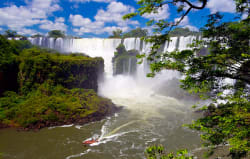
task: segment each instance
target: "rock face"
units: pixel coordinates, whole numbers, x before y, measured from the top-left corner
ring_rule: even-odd
[[[98,57],[94,58],[87,57],[80,54],[63,55],[48,53],[42,50],[30,49],[21,55],[21,61],[19,69],[19,80],[21,93],[25,94],[27,90],[30,90],[35,87],[36,84],[40,84],[50,79],[53,83],[55,85],[59,84],[69,89],[73,88],[77,88],[94,89],[96,92],[98,88],[98,78],[103,76],[104,68],[104,60]]]
[[[124,46],[125,45],[121,44],[116,48],[117,52],[115,52],[115,55],[112,60],[113,64],[113,73],[114,75],[123,74],[127,74],[131,75],[135,73],[137,68],[136,66],[137,64],[137,60],[136,55],[140,53],[136,50],[131,50],[127,51]]]
[[[3,72],[0,71],[0,97],[2,96],[5,91],[9,90],[13,91],[17,91],[18,85],[17,78],[17,74],[18,70],[17,69],[13,69],[13,70],[6,72],[5,71]]]

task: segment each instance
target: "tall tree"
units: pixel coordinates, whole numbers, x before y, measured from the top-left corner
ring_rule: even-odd
[[[236,10],[239,15],[247,15],[246,20],[239,19],[233,22],[224,23],[222,15],[218,13],[209,15],[207,23],[203,28],[203,37],[207,39],[206,41],[198,41],[193,44],[193,50],[176,51],[172,52],[159,53],[160,46],[167,40],[169,40],[169,34],[173,28],[179,25],[184,18],[193,9],[200,10],[206,7],[208,0],[199,0],[200,5],[193,1],[185,0],[139,0],[138,3],[141,7],[135,12],[124,16],[124,19],[131,18],[138,15],[141,16],[145,14],[157,13],[159,8],[161,8],[165,5],[174,5],[181,16],[177,22],[170,22],[165,19],[158,20],[152,19],[147,22],[148,26],[154,26],[156,34],[150,37],[144,38],[148,42],[153,43],[150,54],[141,56],[141,58],[146,57],[151,63],[151,73],[147,75],[152,78],[155,74],[163,69],[174,69],[180,71],[186,77],[182,82],[181,87],[193,93],[198,93],[202,98],[212,100],[211,104],[202,108],[204,112],[204,116],[188,127],[204,132],[201,136],[204,141],[206,146],[215,147],[220,144],[230,144],[230,152],[233,158],[239,158],[249,152],[250,148],[249,142],[250,108],[250,91],[249,87],[250,83],[250,48],[249,44],[250,34],[250,0],[234,0],[236,5]],[[197,53],[205,46],[209,46],[209,54],[200,56]],[[232,82],[225,82],[230,80]]]
[[[123,34],[123,38],[134,37],[146,37],[148,33],[149,32],[145,29],[138,28],[134,29],[128,32]]]
[[[13,38],[17,36],[17,32],[12,30],[6,30],[4,35],[7,37]]]
[[[116,29],[118,30],[114,30],[112,33],[114,34],[108,38],[121,38],[122,36],[122,30],[120,29]]]

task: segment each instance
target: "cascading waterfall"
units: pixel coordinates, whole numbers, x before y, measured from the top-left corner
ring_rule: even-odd
[[[111,76],[113,72],[112,65],[112,59],[117,48],[120,43],[123,43],[127,51],[128,50],[137,50],[141,53],[149,54],[152,44],[144,42],[142,42],[140,38],[127,38],[122,41],[121,39],[111,39],[89,38],[77,39],[63,38],[56,38],[58,39],[43,37],[37,38],[27,38],[31,43],[39,46],[57,50],[66,53],[70,53],[74,52],[79,53],[83,53],[92,57],[103,57],[105,62],[105,72]],[[169,52],[176,50],[181,50],[189,49],[187,45],[192,43],[197,37],[193,36],[181,37],[171,37],[170,41],[165,43],[163,49],[164,52],[168,51]],[[138,73],[140,76],[150,71],[146,60],[143,64],[138,66]]]

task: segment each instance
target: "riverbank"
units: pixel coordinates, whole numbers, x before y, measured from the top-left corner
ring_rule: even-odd
[[[100,120],[122,109],[113,104],[111,100],[98,96],[95,91],[86,89],[68,89],[61,86],[48,86],[47,83],[43,83],[36,91],[30,93],[26,96],[22,96],[18,95],[13,92],[9,92],[5,97],[0,98],[1,105],[3,109],[1,111],[0,129],[4,128],[13,127],[19,130],[26,130],[24,131],[33,130],[38,130],[45,127],[57,126],[64,125],[73,124],[77,124],[82,125],[91,122]]]
[[[42,121],[34,124],[29,125],[26,127],[15,127],[0,123],[0,129],[11,128],[17,128],[18,131],[38,131],[43,128],[50,127],[60,126],[67,125],[72,125],[70,124],[79,125],[84,125],[93,122],[100,121],[106,118],[107,117],[111,116],[118,112],[123,108],[121,107],[117,107],[114,105],[109,105],[108,107],[107,105],[105,112],[98,111],[85,117],[81,118],[72,118],[62,122],[57,122],[45,121],[47,122]]]
[[[43,128],[56,126],[69,125],[73,124],[78,125],[82,125],[87,124],[91,122],[99,121],[106,118],[106,117],[111,116],[118,112],[122,109],[122,107],[118,107],[113,104],[109,105],[105,105],[95,112],[86,116],[87,117],[70,118],[64,121],[38,121],[37,123],[31,124],[25,127],[21,127],[17,125],[8,125],[0,122],[0,129],[11,128],[17,128],[18,131],[38,131]]]

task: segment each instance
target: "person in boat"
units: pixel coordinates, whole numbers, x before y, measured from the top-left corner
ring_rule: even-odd
[[[98,142],[98,140],[99,136],[96,138],[92,138],[89,140],[84,141],[83,144],[87,144],[85,145],[92,144]]]

